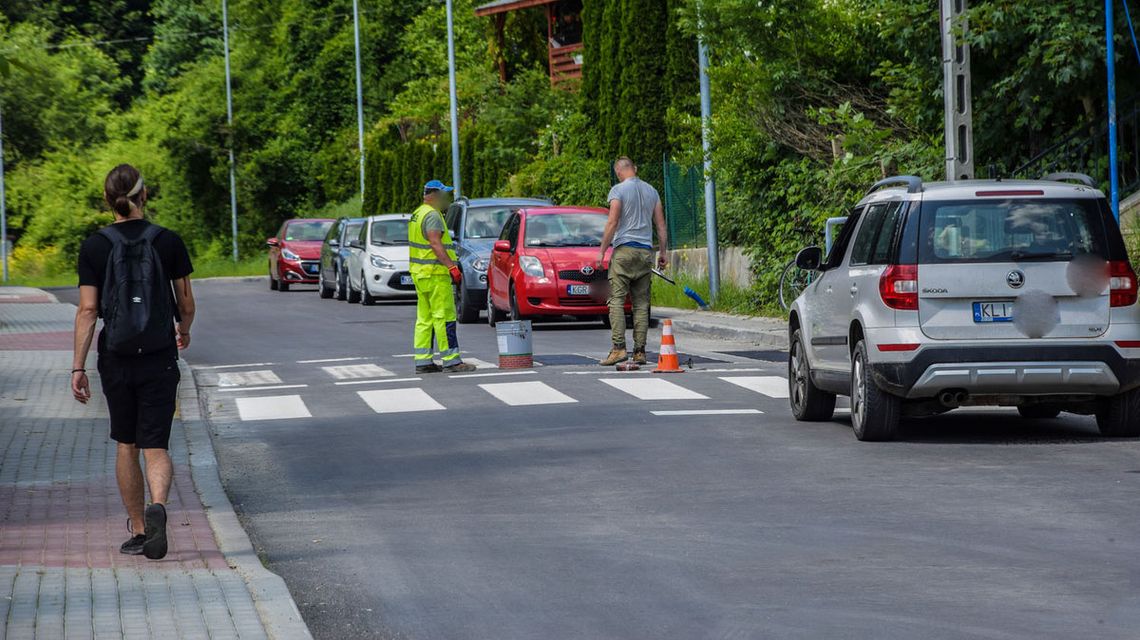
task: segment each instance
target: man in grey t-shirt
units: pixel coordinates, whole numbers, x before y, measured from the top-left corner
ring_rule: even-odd
[[[634,342],[633,361],[645,365],[653,262],[652,231],[656,225],[659,244],[658,266],[663,268],[667,262],[667,232],[662,204],[658,193],[652,186],[638,178],[636,167],[629,158],[623,156],[615,162],[614,171],[619,181],[608,194],[609,214],[596,267],[603,268],[606,251],[612,243],[614,249],[611,256],[609,271],[611,294],[608,302],[613,344],[610,354],[599,363],[604,366],[611,366],[627,359],[624,306],[626,296],[632,301]]]

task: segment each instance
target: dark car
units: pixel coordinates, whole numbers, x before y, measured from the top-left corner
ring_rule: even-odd
[[[297,218],[284,221],[276,236],[267,239],[269,283],[272,290],[288,291],[291,284],[317,284],[319,277],[319,261],[322,243],[334,221],[330,219],[306,219]]]
[[[463,271],[463,284],[455,288],[457,317],[460,323],[471,323],[478,320],[480,311],[486,309],[487,281],[487,271],[494,242],[498,239],[505,221],[514,212],[522,208],[535,208],[552,205],[549,200],[532,198],[487,198],[471,199],[461,198],[450,206],[446,215],[446,221],[456,247],[460,265]]]
[[[357,236],[365,219],[361,217],[340,217],[330,228],[321,247],[319,282],[321,298],[330,298],[334,296],[339,300],[345,300],[347,296],[347,264],[351,252],[357,250],[349,246],[348,240]]]

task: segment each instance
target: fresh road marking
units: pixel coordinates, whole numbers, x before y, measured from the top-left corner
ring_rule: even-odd
[[[636,379],[601,378],[601,382],[642,400],[674,400],[709,399],[704,395],[687,389],[669,381],[660,378]]]
[[[235,398],[240,417],[243,421],[272,420],[302,418],[308,418],[312,416],[301,397],[297,395],[287,395],[283,396],[272,396],[245,398]]]
[[[407,388],[403,389],[389,389],[362,391],[356,392],[377,414],[442,410],[446,409],[420,388]]]
[[[325,363],[338,362],[357,361],[367,359],[366,357],[345,357],[341,358],[316,359],[312,360],[301,360],[295,362],[298,364],[312,364]]]
[[[490,373],[470,373],[449,375],[449,378],[473,378],[490,377],[509,376],[535,374],[538,372],[531,370],[521,370],[519,371],[505,371]]]
[[[733,377],[720,377],[720,379],[743,388],[748,389],[773,398],[789,398],[788,380],[778,376],[749,376]]]
[[[204,366],[197,366],[196,369],[210,370],[214,370],[236,368],[273,366],[277,363],[267,362],[262,362],[260,363],[237,364]]]
[[[230,387],[260,385],[270,385],[282,383],[282,380],[271,370],[255,370],[257,371],[237,372],[226,372],[218,374],[218,387]]]
[[[236,387],[219,388],[217,392],[239,392],[273,390],[303,388],[308,387],[308,384],[290,384],[286,385],[271,385]]]
[[[413,382],[423,380],[419,377],[410,377],[408,378],[389,378],[365,380],[357,380],[337,382],[333,383],[336,385],[359,385],[364,384],[387,383]]]
[[[389,377],[396,375],[384,368],[374,364],[356,364],[354,365],[345,365],[321,367],[325,372],[337,380]]]
[[[544,405],[551,404],[574,403],[578,401],[542,382],[535,381],[512,383],[491,383],[477,385],[482,389],[506,404],[512,406]]]
[[[464,362],[475,365],[477,369],[498,369],[497,365],[493,364],[477,358],[469,357],[467,358],[463,358]]]
[[[689,416],[712,415],[745,415],[760,414],[764,412],[756,409],[728,409],[724,410],[676,410],[650,411],[654,416]]]

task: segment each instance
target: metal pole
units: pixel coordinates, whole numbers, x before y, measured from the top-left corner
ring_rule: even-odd
[[[363,200],[365,186],[365,161],[364,138],[364,129],[362,91],[361,56],[358,0],[353,0],[356,79],[356,101],[358,125],[358,145],[360,172],[360,193]]]
[[[224,54],[225,68],[228,138],[229,173],[230,191],[231,217],[232,255],[235,264],[239,259],[235,167],[235,159],[233,146],[233,114],[229,47],[228,32],[228,17],[227,0],[222,0]]]
[[[455,198],[460,198],[461,192],[459,133],[458,123],[455,56],[453,14],[453,0],[446,0],[449,73],[450,111],[452,165],[453,182]]]
[[[1119,209],[1120,199],[1119,186],[1118,143],[1116,93],[1115,56],[1114,37],[1114,0],[1106,0],[1105,4],[1106,12],[1106,49],[1108,104],[1108,145],[1109,149],[1111,205],[1113,216],[1119,221]]]
[[[8,246],[7,222],[6,213],[6,204],[4,186],[3,130],[2,123],[2,107],[0,107],[0,253],[3,262],[2,273],[4,282],[9,281]]]
[[[704,158],[704,195],[706,226],[706,237],[710,302],[715,303],[718,297],[720,286],[720,280],[715,183],[712,171],[711,132],[711,102],[710,83],[708,75],[708,51],[702,33],[698,39],[699,75],[702,129],[702,143]]]
[[[965,180],[974,178],[972,122],[971,67],[969,46],[955,37],[954,31],[955,25],[961,25],[963,32],[966,28],[965,13],[967,6],[967,0],[941,0],[941,18],[944,94],[945,167],[948,180]]]

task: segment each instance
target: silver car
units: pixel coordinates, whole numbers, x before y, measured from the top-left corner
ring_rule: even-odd
[[[828,255],[813,246],[799,252],[797,266],[814,272],[814,278],[789,309],[789,380],[792,411],[798,420],[826,420],[832,417],[837,395],[851,396],[852,427],[859,440],[890,440],[902,416],[935,415],[958,407],[981,405],[1015,406],[1026,419],[1050,419],[1064,411],[1095,416],[1103,436],[1140,437],[1140,310],[1137,305],[1137,284],[1119,228],[1103,195],[1086,175],[1058,174],[1041,181],[967,181],[925,184],[915,177],[891,178],[877,183],[850,214]]]
[[[366,218],[356,237],[350,239],[349,246],[357,250],[347,258],[349,301],[358,301],[364,305],[374,305],[379,298],[415,297],[415,289],[409,269],[408,221],[411,214],[382,214]]]

